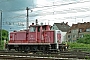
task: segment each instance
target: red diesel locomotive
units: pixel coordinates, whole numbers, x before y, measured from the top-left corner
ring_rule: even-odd
[[[66,48],[66,45],[61,43],[61,34],[60,30],[50,30],[50,27],[52,26],[48,25],[38,25],[37,23],[35,26],[33,22],[32,25],[29,26],[29,29],[26,30],[14,31],[10,33],[10,39],[7,45],[7,47],[9,50],[14,49],[17,51],[24,51],[37,52],[37,51],[44,52],[59,51],[60,51]]]

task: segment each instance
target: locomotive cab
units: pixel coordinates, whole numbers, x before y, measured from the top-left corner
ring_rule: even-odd
[[[34,31],[39,32],[43,30],[45,31],[46,30],[50,30],[50,25],[34,25],[34,23],[31,23],[33,24],[29,26],[29,31],[32,32],[36,32]]]

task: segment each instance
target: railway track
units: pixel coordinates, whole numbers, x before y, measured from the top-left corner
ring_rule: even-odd
[[[73,60],[73,58],[76,59],[90,59],[90,53],[84,52],[70,51],[66,51],[58,53],[52,53],[48,54],[38,53],[34,54],[36,53],[24,53],[13,51],[0,51],[0,59],[13,59],[17,60],[15,59],[20,60],[47,60],[45,59],[50,60]]]

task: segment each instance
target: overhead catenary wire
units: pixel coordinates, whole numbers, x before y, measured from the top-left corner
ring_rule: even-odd
[[[56,5],[54,4],[50,6],[37,7],[33,7],[36,8],[46,8],[55,6],[58,7],[56,6],[61,6],[73,4],[81,3],[90,2],[90,1],[84,1],[82,2],[74,2],[70,3],[72,2],[65,4],[63,4],[59,5],[61,4]],[[50,15],[48,14],[50,13],[45,12],[47,13],[44,13],[41,15],[40,16]],[[16,11],[25,10],[23,9],[19,9]],[[18,17],[13,17],[15,18],[11,18],[14,19]],[[51,14],[52,16],[52,11]],[[34,14],[33,16],[35,16]],[[13,11],[14,11],[14,10],[13,9]],[[55,11],[54,12],[55,14]],[[65,13],[66,13],[66,12],[65,11]],[[38,15],[38,14],[37,13],[37,15]],[[45,14],[46,15],[44,15],[44,14]],[[31,17],[31,16],[30,15],[30,17]],[[20,17],[19,16],[19,18],[20,18]]]
[[[8,19],[14,19],[21,18],[25,18],[26,16],[26,14],[20,14],[22,15],[12,17],[8,17]],[[46,13],[43,13],[40,15],[37,13],[36,16],[39,15],[40,16],[51,15],[52,15],[52,11],[50,15],[49,11],[47,15],[47,11]],[[56,14],[60,14],[62,12],[64,14],[66,14],[66,12],[63,12],[67,10],[62,11],[64,10],[60,11],[55,11]],[[89,9],[88,8],[90,7],[86,8],[80,8],[77,10],[84,9],[85,11],[83,12],[87,12]],[[36,15],[30,16],[32,15],[28,16],[31,17],[35,16]],[[71,9],[71,11],[75,10],[76,9]],[[6,19],[4,18],[3,18],[4,20]],[[75,11],[75,13],[76,13],[76,12]]]
[[[64,12],[62,13],[62,11],[59,12],[59,11],[54,11],[54,12],[51,12],[51,14],[50,13],[46,12],[46,13],[41,14],[43,16],[43,15],[48,15],[49,14],[52,15],[52,13],[56,13],[57,14],[59,13],[59,14],[61,13],[61,14],[65,14],[65,13],[67,14],[64,9]],[[39,14],[32,15],[31,17],[38,16]],[[81,3],[89,2],[89,1],[80,2]],[[59,5],[52,5],[52,6],[59,6]],[[44,7],[47,7],[47,6],[44,6]],[[22,10],[22,9],[19,9],[19,10]],[[71,3],[69,3],[70,5]],[[87,10],[89,10],[87,9]],[[75,3],[75,2],[74,2]],[[79,2],[78,3],[79,3]],[[73,3],[72,3],[73,4]],[[23,9],[24,10],[24,9]],[[75,9],[74,9],[75,10]],[[74,11],[75,12],[75,11]],[[48,14],[47,13],[48,13]]]
[[[7,19],[12,19],[21,18],[25,18],[26,17],[25,14],[21,14],[20,16],[10,17]],[[29,17],[31,17],[30,15]],[[86,15],[85,17],[87,17]],[[45,13],[44,12],[44,14],[45,14]],[[42,17],[43,17],[43,16],[42,15]]]
[[[68,5],[81,3],[90,2],[89,0],[87,1],[80,1],[74,2],[76,1],[68,3],[57,4],[53,4],[49,6],[46,5],[41,7],[37,6],[37,4],[34,8],[34,2],[32,0],[33,5],[32,6],[33,8],[32,9],[42,8],[46,8],[56,6],[56,7],[61,6]],[[22,8],[20,9],[8,10],[5,12],[11,12],[18,11],[25,10],[25,8]],[[8,1],[9,0],[5,1],[8,2]],[[3,2],[2,0],[1,2]],[[58,1],[57,0],[57,2],[58,2]]]
[[[50,7],[57,6],[55,7],[62,6],[74,4],[83,3],[90,2],[90,1],[80,1],[82,2],[79,1],[77,2],[76,2],[64,3],[60,4],[56,5],[58,4],[53,4],[48,6],[46,5],[47,6],[37,7],[37,6],[33,8],[44,8],[47,7],[45,8]],[[53,3],[54,3],[54,2],[53,1]]]

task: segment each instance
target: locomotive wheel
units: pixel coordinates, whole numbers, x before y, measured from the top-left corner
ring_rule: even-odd
[[[14,49],[17,51],[19,51],[18,47]]]
[[[32,47],[34,52],[38,51],[38,47],[36,46],[34,46]]]
[[[45,47],[44,46],[40,46],[40,51],[45,52]]]
[[[25,47],[25,52],[29,52],[30,51],[30,47],[28,46]]]

